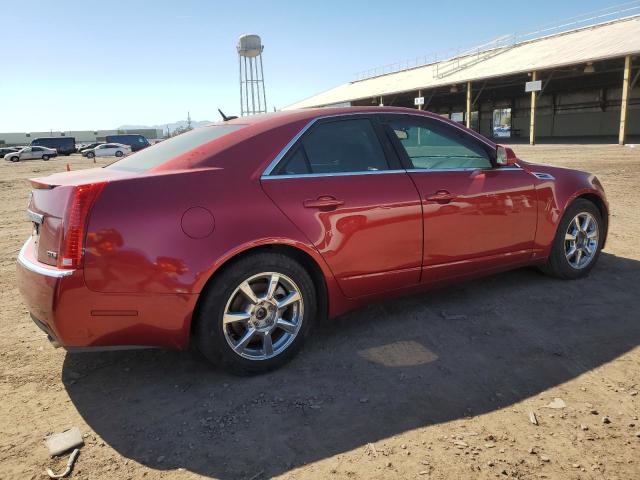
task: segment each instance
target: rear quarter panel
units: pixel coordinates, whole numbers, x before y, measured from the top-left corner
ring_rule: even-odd
[[[93,209],[88,229],[84,269],[87,286],[94,291],[117,293],[197,293],[202,289],[208,278],[218,265],[243,246],[257,245],[264,241],[284,238],[291,242],[299,241],[299,235],[289,227],[288,222],[263,193],[257,182],[237,184],[237,180],[227,178],[224,171],[207,169],[141,177],[110,183],[105,189]],[[199,207],[211,213],[209,221],[205,215],[203,221],[211,224],[202,226],[203,238],[194,238],[183,232],[182,219],[186,211],[194,207]]]
[[[321,257],[304,236],[264,193],[259,180],[263,162],[245,161],[246,157],[264,151],[259,142],[244,142],[218,159],[220,167],[158,172],[109,182],[93,208],[88,227],[84,268],[85,281],[90,290],[108,293],[200,293],[213,273],[227,261],[243,251],[263,245],[283,244],[295,247],[311,256],[324,274],[330,296],[337,289],[330,272]],[[213,223],[211,230],[205,226],[198,230],[212,232],[202,238],[194,238],[183,231],[182,219],[185,212],[194,207],[211,212]],[[271,153],[267,152],[265,161],[271,158]],[[268,137],[261,139],[268,144]]]

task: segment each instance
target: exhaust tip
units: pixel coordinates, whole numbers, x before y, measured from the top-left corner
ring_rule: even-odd
[[[47,335],[47,338],[51,344],[54,348],[60,348],[61,346],[61,344],[55,339],[50,335]]]

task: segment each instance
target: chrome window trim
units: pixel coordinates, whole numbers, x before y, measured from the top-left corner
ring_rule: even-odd
[[[332,177],[353,176],[385,174],[406,173],[406,170],[402,169],[394,169],[392,170],[361,171],[351,172],[343,172],[323,173],[301,174],[279,175],[273,175],[260,177],[263,180],[275,180],[280,179],[303,178]]]
[[[296,178],[304,176],[308,177],[315,176],[334,176],[341,175],[341,173],[335,174],[311,174],[289,175],[277,175],[271,176],[271,174],[280,162],[288,153],[293,146],[300,138],[307,131],[317,122],[324,119],[346,117],[358,115],[397,115],[412,116],[418,118],[428,118],[456,128],[464,132],[465,134],[470,135],[466,130],[460,126],[455,124],[451,124],[430,116],[412,113],[413,112],[389,112],[383,111],[379,112],[352,112],[319,116],[312,119],[291,139],[268,165],[261,175],[260,180],[275,178]],[[472,137],[491,148],[491,144],[482,138],[471,135]],[[363,174],[363,172],[348,172],[347,175],[358,175]],[[429,170],[415,169],[418,171],[427,171]],[[403,171],[413,171],[412,169],[402,170]],[[386,172],[395,172],[393,169]]]
[[[418,169],[420,168],[407,169],[406,172],[411,173],[424,173],[447,172],[454,172],[475,171],[479,170],[484,171],[518,171],[523,169],[517,165],[513,167],[494,167],[490,168],[476,167],[469,167],[438,169]]]
[[[324,117],[317,117],[308,122],[285,146],[272,161],[262,173],[261,177],[269,176],[278,164],[286,155],[293,146],[300,138],[315,122]]]
[[[26,257],[26,250],[31,239],[28,239],[24,244],[20,251],[17,261],[29,271],[42,275],[54,278],[61,278],[72,275],[76,270],[63,270],[44,267],[32,261]]]

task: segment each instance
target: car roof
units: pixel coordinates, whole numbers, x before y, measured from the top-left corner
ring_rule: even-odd
[[[290,124],[299,122],[304,123],[318,118],[325,117],[366,113],[370,114],[387,113],[416,115],[438,119],[462,129],[466,129],[462,124],[432,112],[403,107],[382,106],[353,106],[349,107],[323,107],[273,112],[242,117],[227,121],[216,122],[207,126],[220,125],[242,125],[251,126],[254,133],[258,133]],[[468,128],[468,133],[489,145],[493,145],[493,141]]]
[[[345,115],[359,113],[397,113],[416,114],[435,117],[437,115],[430,112],[414,109],[402,107],[393,107],[364,106],[360,107],[325,107],[283,111],[273,112],[241,117],[224,122],[216,122],[211,125],[233,124],[244,125],[263,125],[272,128],[298,121],[310,120],[320,117],[339,115]]]

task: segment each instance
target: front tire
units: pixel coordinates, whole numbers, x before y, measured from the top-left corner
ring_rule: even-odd
[[[282,366],[297,354],[309,333],[317,315],[317,293],[309,273],[297,262],[288,256],[278,253],[257,253],[243,258],[224,269],[206,290],[195,320],[195,338],[198,349],[211,362],[222,366],[233,373],[242,375],[263,373]]]
[[[48,155],[43,155],[42,158],[43,161],[48,161],[50,158],[50,156]]]
[[[14,156],[9,159],[13,162],[19,162],[19,160],[20,160],[18,156]]]
[[[123,156],[123,152],[121,151],[116,151],[115,156],[119,158]]]
[[[601,213],[595,204],[585,199],[578,199],[568,207],[558,227],[547,264],[543,268],[544,272],[555,277],[565,279],[577,279],[587,276],[598,260],[604,239],[604,224]]]

